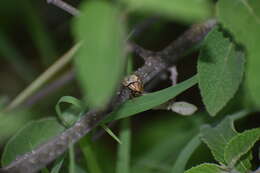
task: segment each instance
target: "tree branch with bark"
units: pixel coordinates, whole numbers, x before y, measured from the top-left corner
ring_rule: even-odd
[[[119,90],[116,95],[111,101],[107,107],[103,109],[92,110],[87,113],[77,122],[73,126],[51,140],[44,144],[43,144],[34,150],[19,157],[9,165],[1,169],[1,173],[33,173],[38,171],[53,161],[67,150],[70,145],[77,142],[94,128],[98,126],[101,121],[106,118],[108,114],[130,98],[132,93],[127,87],[121,85]],[[145,85],[161,72],[170,67],[185,56],[188,51],[196,46],[204,39],[207,34],[216,24],[216,20],[213,19],[201,24],[197,24],[193,26],[176,40],[171,43],[168,47],[159,52],[152,52],[144,49],[133,43],[129,43],[128,45],[131,51],[136,53],[145,60],[144,65],[133,73],[140,78],[141,82]]]

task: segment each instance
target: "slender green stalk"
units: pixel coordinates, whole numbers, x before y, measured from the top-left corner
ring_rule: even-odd
[[[130,167],[130,157],[131,139],[131,134],[130,123],[130,119],[126,119],[121,121],[120,139],[122,142],[122,144],[118,146],[117,162],[116,167],[116,173],[129,173],[131,172]]]
[[[5,111],[9,111],[15,108],[21,104],[23,102],[37,90],[42,86],[52,77],[66,65],[70,62],[72,58],[75,54],[79,48],[81,44],[79,43],[74,46],[64,55],[57,61],[51,66],[42,74],[33,82],[24,90],[9,104],[5,110]]]
[[[80,142],[80,147],[82,151],[85,158],[86,164],[88,168],[88,171],[91,173],[102,173],[102,172],[97,160],[94,149],[93,149],[91,140],[89,136],[90,135],[85,136]]]
[[[65,156],[61,156],[60,158],[56,159],[56,160],[53,167],[51,171],[51,173],[59,173],[65,159]]]
[[[71,144],[69,148],[69,173],[76,173],[75,168],[76,170],[75,156],[74,147],[75,146]]]

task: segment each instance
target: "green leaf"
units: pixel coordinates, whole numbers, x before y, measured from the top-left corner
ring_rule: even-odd
[[[108,116],[109,117],[102,122],[106,123],[111,121],[129,117],[129,116],[148,110],[153,108],[168,101],[169,100],[175,97],[179,94],[183,92],[196,84],[197,84],[197,76],[193,76],[193,77],[181,83],[171,87],[152,93],[129,100],[123,104],[120,108]]]
[[[121,143],[120,139],[116,136],[110,128],[103,124],[101,125],[104,130],[116,141],[120,144],[121,144]]]
[[[208,125],[203,126],[201,129],[201,136],[204,142],[207,144],[211,151],[213,155],[216,160],[223,164],[225,163],[224,154],[224,150],[226,145],[232,137],[236,135],[237,133],[234,128],[233,121],[230,117],[227,117],[218,125],[214,128],[213,128]]]
[[[239,171],[243,173],[247,173],[251,171],[252,170],[252,166],[251,161],[253,157],[252,154],[252,152],[248,152],[245,156],[246,157],[243,157],[240,159],[239,160],[235,166],[235,170]]]
[[[4,151],[2,157],[2,165],[7,165],[13,161],[17,156],[30,152],[41,144],[42,144],[60,133],[66,129],[63,126],[59,124],[57,120],[53,118],[47,118],[49,119],[44,119],[30,122],[17,132],[7,143],[4,149]]]
[[[185,170],[186,165],[189,160],[189,159],[193,153],[199,146],[201,143],[201,141],[199,135],[198,135],[194,137],[193,137],[190,142],[186,145],[184,149],[183,149],[178,157],[178,158],[174,164],[173,168],[171,172],[174,173],[183,173]]]
[[[202,140],[207,144],[216,160],[223,164],[225,163],[224,152],[225,148],[227,144],[233,137],[237,135],[237,133],[234,126],[234,121],[242,118],[246,116],[250,112],[246,111],[241,111],[232,115],[229,115],[225,118],[215,127],[214,128],[208,125],[205,125],[201,127],[200,132]]]
[[[84,111],[84,107],[81,101],[74,97],[70,96],[65,96],[61,97],[55,107],[58,117],[61,121],[66,128],[67,126],[67,128],[71,126],[78,120],[79,120],[81,113],[85,112]],[[71,106],[70,108],[63,112],[62,113],[61,106],[62,103],[66,103],[71,104]]]
[[[260,128],[255,129],[249,130],[237,135],[230,140],[226,146],[224,152],[224,156],[226,163],[228,163],[231,167],[235,165],[239,159],[250,151],[250,150],[254,145],[260,138]]]
[[[28,122],[34,118],[36,114],[27,110],[18,110],[20,111],[3,112],[5,111],[0,112],[0,134],[0,143],[7,139],[13,135],[22,127]]]
[[[93,1],[89,2],[83,2],[80,8],[81,14],[76,20],[74,24],[74,35],[78,41],[82,41],[82,45],[75,59],[74,63],[79,83],[87,100],[91,107],[101,107],[108,102],[115,91],[121,75],[125,60],[124,51],[124,28],[119,15],[119,10],[106,2],[98,1]]]
[[[59,173],[61,168],[64,161],[64,156],[61,157],[55,161],[54,165],[51,171],[51,173]]]
[[[130,120],[128,119],[126,119],[121,121],[120,137],[120,141],[122,141],[122,144],[118,145],[117,161],[116,166],[116,173],[129,173],[131,172],[130,167],[130,157],[131,139],[131,135]]]
[[[207,18],[211,16],[212,12],[212,6],[211,1],[207,0],[159,0],[161,1],[155,0],[120,0],[126,3],[129,7],[143,13],[144,12],[148,12],[154,14],[154,13],[158,14],[174,19],[178,20],[182,22],[193,22]]]
[[[213,128],[207,125],[202,127],[200,133],[203,141],[207,144],[211,151],[215,159],[222,164],[226,164],[225,158],[224,154],[226,145],[228,144],[233,137],[237,135],[237,133],[234,127],[234,121],[242,118],[247,115],[248,115],[248,111],[242,111],[235,114],[227,116],[227,117],[220,122],[217,126]],[[249,154],[247,157],[245,157],[241,160],[239,162],[236,166],[236,169],[240,171],[245,172],[251,169],[250,156]]]
[[[209,33],[201,50],[199,57],[198,67],[199,83],[199,87],[201,92],[202,98],[207,110],[211,114],[209,115],[215,116],[228,102],[234,95],[238,89],[243,77],[245,59],[244,61],[244,53],[236,49],[235,45],[227,38],[225,38],[222,32],[218,31],[218,27]]]
[[[260,34],[259,30],[260,26],[260,1],[258,0],[219,0],[217,4],[217,12],[219,20],[225,28],[229,30],[234,36],[237,41],[245,46],[247,51],[247,71],[246,77],[247,85],[249,89],[249,93],[253,100],[259,108],[260,104],[260,94],[259,90],[260,86],[259,76],[260,70],[259,65],[260,67],[260,51],[259,47],[260,41]]]
[[[214,164],[201,164],[201,165],[194,167],[184,172],[187,173],[224,173],[218,165]]]

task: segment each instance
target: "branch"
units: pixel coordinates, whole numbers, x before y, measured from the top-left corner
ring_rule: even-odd
[[[107,115],[124,102],[130,98],[131,94],[130,90],[122,85],[120,90],[107,108],[103,110],[93,110],[89,112],[70,128],[65,131],[48,142],[40,146],[36,149],[18,158],[13,162],[9,165],[0,170],[4,173],[32,173],[36,172],[54,160],[59,156],[66,151],[69,145],[76,143],[80,139],[99,124]],[[199,43],[212,28],[216,25],[216,21],[208,21],[208,22],[194,26],[178,39],[165,49],[154,56],[146,57],[144,66],[138,69],[134,74],[138,76],[145,85],[148,82],[158,74],[175,63],[179,59],[185,55],[186,51],[190,49]]]
[[[198,46],[198,44],[207,34],[217,23],[218,22],[214,19],[210,20],[208,20],[208,21],[202,24],[195,24],[180,37],[175,41],[174,41],[162,51],[158,53],[158,56],[160,56],[164,57],[167,62],[173,64],[174,64],[184,56]]]
[[[69,4],[61,0],[47,0],[47,4],[48,3],[52,4],[62,9],[67,12],[73,16],[78,16],[80,14],[79,10],[78,10]]]
[[[21,107],[30,107],[36,104],[44,98],[57,90],[75,79],[75,75],[73,70],[71,70],[62,75],[57,79],[52,82],[45,87],[44,87],[38,92],[31,96],[27,98],[25,102],[21,104]]]
[[[127,46],[128,46],[128,50],[131,52],[135,53],[141,57],[141,59],[142,57],[145,62],[147,58],[152,56],[156,56],[156,53],[152,51],[148,50],[147,50],[132,42],[129,42]]]

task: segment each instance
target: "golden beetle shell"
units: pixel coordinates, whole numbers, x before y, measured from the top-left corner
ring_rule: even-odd
[[[131,75],[125,78],[123,82],[123,85],[127,87],[131,90],[135,92],[142,93],[143,91],[143,86],[142,82],[138,76],[133,74],[134,75]]]

